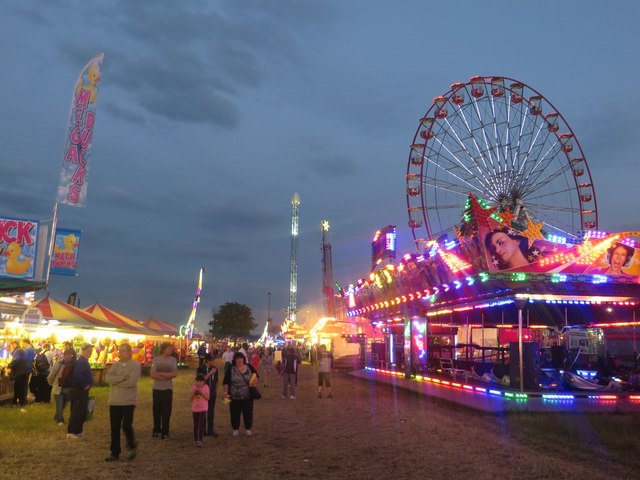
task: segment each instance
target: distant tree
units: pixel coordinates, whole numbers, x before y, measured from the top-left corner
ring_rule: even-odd
[[[218,310],[213,309],[213,319],[209,324],[211,333],[216,337],[228,337],[243,338],[248,336],[251,330],[258,326],[254,319],[251,308],[245,305],[235,302],[228,302],[220,306]]]

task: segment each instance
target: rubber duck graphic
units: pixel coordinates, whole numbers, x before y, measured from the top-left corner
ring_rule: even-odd
[[[97,85],[100,83],[101,79],[100,66],[96,63],[92,63],[89,67],[87,73],[87,79],[88,83],[86,85],[83,79],[79,80],[76,87],[76,97],[79,95],[82,89],[90,91],[89,103],[94,103],[95,101],[97,91],[96,90]]]
[[[21,247],[15,242],[8,245],[2,254],[8,257],[5,267],[6,272],[13,275],[19,275],[25,273],[29,269],[32,259],[23,256],[24,260],[20,260],[21,254]]]
[[[78,238],[74,234],[70,234],[65,236],[63,240],[64,248],[62,248],[58,245],[54,245],[54,253],[73,253],[75,248],[78,246]]]

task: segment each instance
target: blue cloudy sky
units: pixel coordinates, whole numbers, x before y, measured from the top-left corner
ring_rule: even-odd
[[[267,319],[267,292],[272,292],[272,316],[279,321],[288,302],[290,201],[294,191],[300,194],[299,298],[302,314],[313,318],[321,301],[320,220],[330,219],[335,280],[346,284],[368,274],[371,238],[377,227],[398,224],[400,250],[412,251],[406,213],[405,176],[409,148],[419,120],[436,96],[447,92],[450,84],[477,75],[499,75],[519,79],[543,93],[569,121],[586,154],[597,193],[601,230],[631,230],[640,226],[634,207],[640,170],[637,154],[640,102],[638,51],[640,4],[633,2],[607,4],[597,1],[482,2],[329,0],[325,1],[282,0],[134,1],[10,0],[0,3],[0,215],[43,220],[51,217],[73,85],[80,69],[95,53],[105,53],[86,208],[59,207],[59,226],[83,229],[78,277],[51,277],[50,292],[61,299],[76,290],[84,306],[97,301],[141,320],[152,315],[177,325],[189,314],[198,268],[207,266],[198,324],[204,327],[212,308],[230,300],[250,305],[260,326]]]

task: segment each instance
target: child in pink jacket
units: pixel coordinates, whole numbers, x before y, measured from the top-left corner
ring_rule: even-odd
[[[192,386],[191,391],[192,410],[194,429],[194,445],[198,447],[203,447],[203,438],[205,431],[206,420],[208,408],[208,402],[210,395],[209,387],[205,383],[204,374],[198,374],[195,378],[195,382]]]

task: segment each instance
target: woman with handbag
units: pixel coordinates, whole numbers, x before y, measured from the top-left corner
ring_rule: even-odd
[[[258,382],[258,375],[254,368],[246,362],[246,358],[240,351],[234,355],[232,365],[226,373],[223,382],[223,386],[225,397],[225,403],[229,403],[231,424],[233,431],[233,436],[239,436],[240,418],[242,416],[244,423],[245,430],[247,435],[252,435],[253,413],[253,400],[259,398],[260,395],[255,387]]]

